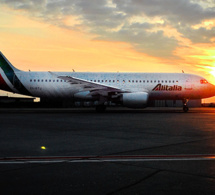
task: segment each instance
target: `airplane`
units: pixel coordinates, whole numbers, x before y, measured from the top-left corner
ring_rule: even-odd
[[[195,99],[209,98],[215,95],[215,86],[211,84],[204,78],[198,75],[182,73],[125,73],[81,72],[54,72],[48,71],[46,72],[22,71],[14,67],[0,51],[0,89],[11,92],[40,98],[48,100],[65,100],[74,102],[77,101],[97,101],[96,111],[100,112],[104,112],[106,108],[106,103],[110,102],[132,108],[145,108],[150,100],[182,100],[183,104],[183,111],[187,112],[189,109],[187,105],[188,100]]]

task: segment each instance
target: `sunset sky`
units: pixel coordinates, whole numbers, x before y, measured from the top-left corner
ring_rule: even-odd
[[[22,70],[41,71],[71,71],[75,68],[75,71],[106,72],[181,72],[197,74],[203,76],[215,85],[215,0],[88,0],[0,0],[0,49],[9,60],[17,67]]]

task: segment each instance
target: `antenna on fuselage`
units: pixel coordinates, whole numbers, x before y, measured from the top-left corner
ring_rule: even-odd
[[[72,68],[73,72],[75,72],[74,68],[73,70]]]
[[[183,69],[182,72],[183,73],[184,73]]]

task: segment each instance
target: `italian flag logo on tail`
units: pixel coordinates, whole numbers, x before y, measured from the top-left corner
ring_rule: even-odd
[[[13,92],[15,92],[26,95],[31,95],[30,93],[24,86],[19,79],[15,73],[21,70],[16,69],[7,59],[2,53],[1,51],[0,54],[0,89],[3,90]],[[20,87],[15,87],[18,86]]]

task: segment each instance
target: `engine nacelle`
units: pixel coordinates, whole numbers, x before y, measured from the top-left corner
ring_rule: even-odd
[[[133,93],[123,93],[122,96],[122,101],[124,106],[131,108],[143,108],[147,106],[148,98],[148,93],[144,92],[135,92]]]
[[[78,92],[74,94],[74,98],[79,99],[85,100],[92,99],[92,96],[90,95],[90,91],[80,91],[82,92]]]

